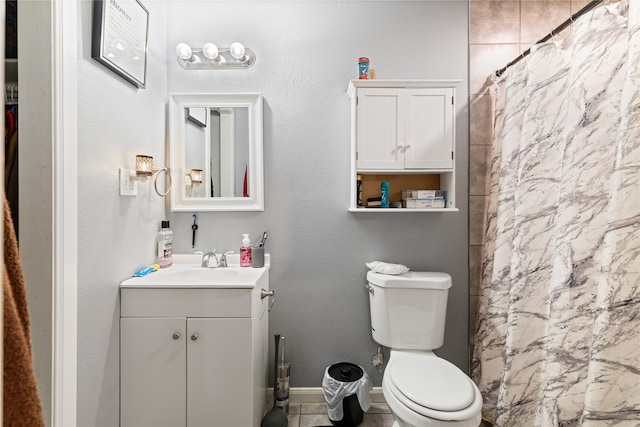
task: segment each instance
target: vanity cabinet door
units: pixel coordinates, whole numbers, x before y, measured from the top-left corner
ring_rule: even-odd
[[[252,325],[252,318],[188,318],[187,326],[187,426],[192,427],[206,426],[245,427],[253,425],[253,410]]]
[[[186,425],[185,415],[186,405],[184,394],[186,387],[186,318],[120,318],[121,353],[120,358],[121,369],[120,398],[120,411],[121,427],[162,427],[180,427]]]

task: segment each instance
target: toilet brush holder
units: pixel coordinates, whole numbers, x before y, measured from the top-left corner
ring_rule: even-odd
[[[276,406],[283,410],[284,413],[288,415],[289,413],[289,389],[290,367],[290,362],[280,362],[278,365],[277,379],[277,383]]]

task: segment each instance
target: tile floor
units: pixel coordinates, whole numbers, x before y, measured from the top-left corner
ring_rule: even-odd
[[[288,427],[305,427],[332,426],[327,414],[326,404],[322,403],[307,403],[299,404],[290,404],[288,420]],[[360,427],[391,427],[394,421],[394,419],[387,405],[383,403],[372,403],[371,407],[364,415],[364,419]]]
[[[332,425],[327,415],[326,405],[323,403],[299,403],[297,404],[291,404],[288,417],[288,427],[331,427]],[[364,415],[363,423],[359,427],[392,427],[394,419],[388,407],[385,403],[372,403],[371,407]],[[479,427],[492,427],[492,424],[483,420]]]

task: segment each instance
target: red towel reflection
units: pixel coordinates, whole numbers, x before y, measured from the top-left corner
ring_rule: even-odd
[[[247,182],[248,174],[248,170],[246,165],[245,168],[244,180],[243,191],[243,197],[249,197],[248,190],[248,180]]]

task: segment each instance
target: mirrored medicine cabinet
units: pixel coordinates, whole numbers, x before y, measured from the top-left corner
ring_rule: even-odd
[[[258,94],[170,94],[170,120],[169,165],[172,177],[171,200],[171,211],[264,211],[262,120],[262,96]]]

